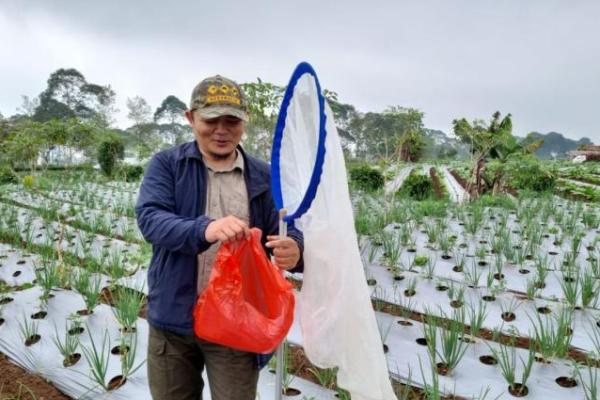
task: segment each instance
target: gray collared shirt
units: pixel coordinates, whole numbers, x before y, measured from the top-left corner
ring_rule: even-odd
[[[207,178],[206,209],[202,211],[211,218],[218,219],[229,215],[233,215],[249,224],[249,213],[248,194],[243,174],[244,168],[244,162],[243,157],[240,151],[236,149],[236,159],[231,167],[226,169],[215,169],[205,162],[207,169]],[[208,249],[198,255],[198,269],[197,292],[199,295],[205,289],[209,281],[213,262],[220,243],[216,242]]]

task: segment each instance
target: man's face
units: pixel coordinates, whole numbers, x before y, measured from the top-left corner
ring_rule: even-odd
[[[190,124],[194,131],[196,139],[202,152],[206,155],[215,160],[227,159],[235,150],[240,141],[245,128],[245,122],[237,117],[231,116],[225,116],[209,119],[202,119],[198,113],[191,111],[187,111],[186,116]]]

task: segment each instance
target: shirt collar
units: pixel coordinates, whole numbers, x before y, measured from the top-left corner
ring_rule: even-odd
[[[204,162],[208,169],[214,172],[229,172],[233,171],[237,169],[241,172],[243,173],[244,171],[244,161],[243,156],[240,151],[236,147],[236,158],[231,166],[227,168],[221,169],[216,170],[206,162],[203,155],[202,155]]]

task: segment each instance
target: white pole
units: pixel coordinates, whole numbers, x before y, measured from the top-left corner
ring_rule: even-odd
[[[283,346],[283,342],[285,342],[285,337],[283,341],[279,346],[276,351],[276,371],[275,394],[275,400],[282,400],[283,382],[284,355]],[[279,237],[282,238],[287,236],[287,223],[283,220],[287,213],[287,209],[283,209],[279,211]]]

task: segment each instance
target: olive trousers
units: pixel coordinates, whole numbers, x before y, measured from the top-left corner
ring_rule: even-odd
[[[194,336],[183,336],[149,326],[149,334],[147,364],[148,376],[151,395],[154,400],[201,400],[204,382],[201,376],[205,366],[212,400],[255,400],[259,372],[255,354],[237,350],[205,341]]]

